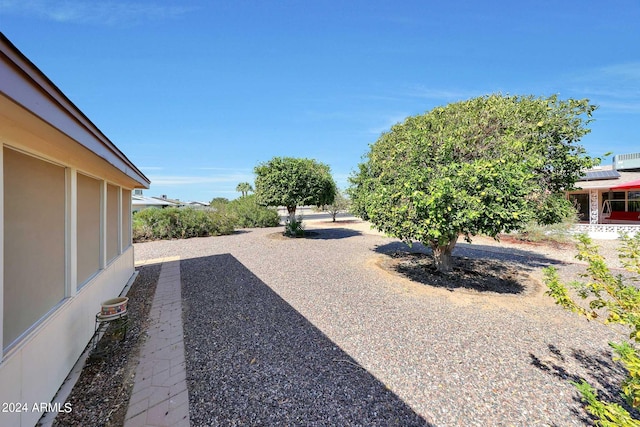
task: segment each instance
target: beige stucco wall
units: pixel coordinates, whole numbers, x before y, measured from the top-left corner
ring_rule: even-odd
[[[0,236],[4,244],[0,247],[0,340],[0,402],[28,404],[25,412],[0,412],[0,426],[34,426],[41,416],[31,405],[49,403],[94,333],[95,315],[102,301],[119,295],[134,275],[133,246],[120,245],[123,235],[121,197],[122,189],[147,188],[150,182],[121,151],[24,55],[0,33]],[[83,195],[83,179],[79,174],[96,177],[100,187],[99,223],[95,231],[95,190],[87,200]],[[116,202],[111,201],[111,211],[107,206],[107,183],[115,190]],[[108,242],[107,222],[111,222],[112,239]],[[96,230],[99,234],[97,252],[95,242]],[[99,259],[97,272],[95,261],[96,252]],[[107,263],[107,247],[112,255]]]
[[[134,273],[134,256],[133,247],[131,247],[95,276],[72,298],[68,298],[52,315],[48,317],[22,342],[18,346],[7,353],[0,365],[0,402],[26,402],[30,404],[42,402],[50,402],[53,397],[79,357],[93,334],[95,314],[100,310],[100,302],[118,295]],[[34,426],[42,414],[29,411],[25,413],[0,413],[0,426]]]
[[[79,146],[72,140],[47,124],[40,122],[5,100],[0,92],[0,142],[2,149],[2,202],[3,261],[1,318],[4,344],[0,356],[0,402],[49,403],[94,333],[94,314],[99,310],[100,302],[118,295],[134,275],[133,247],[128,244],[123,252],[119,244],[124,232],[119,222],[123,212],[118,202],[122,189],[128,191],[138,184],[96,155]],[[95,203],[83,203],[83,174],[98,178],[102,200],[99,209],[99,217],[110,212],[104,223],[111,222],[112,237],[110,246],[100,231],[101,220],[95,221]],[[40,413],[28,411],[24,413],[0,413],[0,426],[34,426],[40,417]],[[95,233],[99,234],[99,269],[91,273],[95,266]],[[104,209],[103,202],[109,200],[104,188],[112,187],[111,210]],[[18,306],[10,303],[17,300],[32,303],[24,310],[18,310]],[[26,332],[18,340],[13,339],[26,328]],[[107,245],[113,257],[106,259]],[[91,277],[80,287],[86,274]],[[24,315],[24,319],[17,322],[12,321]],[[41,313],[47,307],[52,309]]]

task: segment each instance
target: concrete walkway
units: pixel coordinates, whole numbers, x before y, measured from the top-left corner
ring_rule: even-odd
[[[152,264],[162,262],[161,270],[150,314],[150,323],[148,331],[148,338],[141,349],[139,364],[136,369],[135,381],[124,426],[129,427],[156,426],[188,427],[190,423],[189,416],[189,402],[187,389],[183,337],[181,286],[179,256],[141,262],[136,265]]]

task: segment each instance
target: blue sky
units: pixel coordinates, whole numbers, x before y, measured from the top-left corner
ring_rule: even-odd
[[[153,181],[146,194],[207,201],[215,197],[237,198],[236,185],[243,181],[253,182],[253,166],[276,156],[310,157],[329,164],[339,186],[345,187],[350,173],[383,131],[410,115],[421,114],[439,105],[491,93],[588,98],[598,106],[589,134],[581,141],[591,155],[640,152],[640,4],[639,0],[525,1],[322,1],[107,0],[97,1],[0,0],[0,30],[35,64]]]

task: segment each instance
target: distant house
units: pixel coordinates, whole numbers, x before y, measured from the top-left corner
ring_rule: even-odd
[[[156,208],[177,207],[180,206],[173,202],[169,201],[165,199],[154,197],[148,197],[143,195],[141,190],[135,190],[132,196],[132,214],[144,209],[152,207]]]
[[[118,295],[135,276],[133,247],[131,240],[131,193],[134,188],[148,188],[150,182],[128,158],[27,58],[0,32],[0,156],[2,200],[0,219],[3,245],[0,260],[0,342],[0,402],[29,404],[28,411],[0,412],[0,426],[34,426],[42,415],[30,405],[50,402],[86,346],[94,332],[94,319],[101,302]]]
[[[202,208],[210,206],[209,205],[209,203],[200,201],[191,201],[186,203],[186,206],[198,208]]]
[[[602,166],[586,171],[584,175],[576,184],[577,189],[567,193],[567,197],[571,200],[578,210],[583,229],[592,232],[603,232],[616,233],[620,231],[637,232],[640,228],[640,153],[615,155],[612,165]]]
[[[163,195],[159,197],[153,197],[153,199],[155,199],[160,202],[167,202],[172,204],[172,206],[179,207],[183,207],[187,204],[186,203],[181,201],[178,199],[171,199],[166,196],[168,195]]]

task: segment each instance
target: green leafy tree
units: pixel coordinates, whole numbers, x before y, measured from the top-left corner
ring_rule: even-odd
[[[236,190],[237,191],[241,193],[242,197],[246,197],[250,191],[253,191],[253,188],[250,183],[246,182],[242,182],[237,185]]]
[[[352,211],[371,222],[377,228],[408,243],[419,241],[432,249],[437,270],[448,272],[452,267],[451,255],[460,234],[470,241],[472,235],[483,234],[496,238],[500,232],[517,230],[534,217],[547,224],[560,221],[570,207],[561,192],[570,189],[586,168],[596,163],[598,159],[589,158],[578,142],[589,131],[587,127],[595,107],[586,100],[560,100],[555,96],[548,98],[490,95],[435,108],[425,114],[408,118],[385,133],[373,144],[358,170],[351,178],[350,194],[354,205]]]
[[[229,199],[222,197],[217,197],[212,199],[209,206],[214,209],[223,208],[230,202]]]
[[[258,204],[254,193],[231,201],[226,207],[226,212],[233,217],[235,226],[241,228],[270,227],[277,227],[280,223],[280,216],[275,208],[267,207]]]
[[[323,205],[333,203],[336,191],[336,185],[331,175],[329,166],[311,159],[284,157],[275,157],[266,163],[262,163],[255,167],[256,179],[255,183],[256,189],[255,193],[260,204],[270,206],[286,206],[289,216],[289,222],[294,223],[296,207],[304,205]]]
[[[566,285],[561,283],[556,268],[550,267],[545,270],[545,281],[550,290],[546,293],[553,297],[558,304],[591,320],[600,321],[605,324],[620,324],[629,327],[628,339],[619,343],[609,343],[615,354],[614,360],[621,362],[628,374],[620,386],[621,394],[629,405],[635,408],[640,408],[640,356],[637,345],[640,340],[640,289],[636,286],[640,275],[640,233],[636,233],[633,238],[623,235],[619,256],[625,269],[634,275],[626,279],[621,275],[614,275],[607,266],[603,257],[598,253],[598,249],[586,235],[579,236],[578,253],[577,258],[588,263],[587,272],[583,276],[588,279],[588,283],[574,282],[569,285],[578,291],[575,299]],[[619,404],[600,400],[597,391],[584,380],[578,383],[574,383],[586,404],[587,410],[599,420],[595,423],[603,427],[626,426],[640,426],[640,420],[634,419],[628,411]],[[580,298],[585,302],[579,303]]]
[[[349,178],[350,186],[345,190],[350,199],[350,213],[366,221],[370,219],[367,212],[368,201],[374,193],[374,185],[373,174],[371,171],[369,162],[363,162],[358,165],[358,172],[352,174]]]
[[[335,222],[336,220],[336,215],[339,213],[348,211],[350,205],[350,201],[341,191],[337,191],[333,202],[325,206],[324,209],[327,212],[332,215],[332,221]]]

